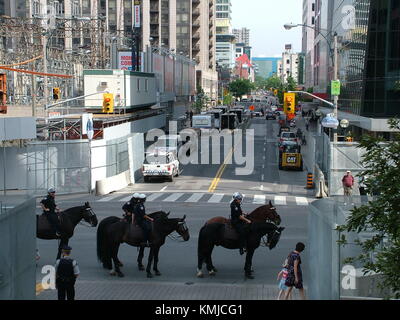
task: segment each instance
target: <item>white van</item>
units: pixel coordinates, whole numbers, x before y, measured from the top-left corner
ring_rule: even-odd
[[[208,129],[212,129],[214,126],[214,115],[212,114],[208,114],[204,115],[196,115],[192,117],[192,128],[197,129],[202,129],[200,128]]]

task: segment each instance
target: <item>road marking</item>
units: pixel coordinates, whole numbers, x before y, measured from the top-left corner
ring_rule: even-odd
[[[211,198],[207,201],[210,203],[219,203],[221,201],[224,196],[224,194],[213,194]]]
[[[266,196],[264,195],[254,195],[254,198],[253,203],[256,204],[265,204],[265,202]]]
[[[198,202],[204,195],[204,193],[194,193],[190,198],[185,201],[186,202]]]
[[[277,205],[286,205],[286,197],[284,196],[275,196],[274,199],[274,204]]]
[[[182,196],[183,196],[183,193],[175,193],[171,195],[162,201],[166,202],[173,202],[175,201]]]
[[[105,197],[97,201],[102,202],[106,202],[114,200],[114,199],[119,197],[122,195],[119,193],[115,193],[117,194],[113,194]]]
[[[264,178],[264,174],[261,175],[261,179],[263,182]]]
[[[118,200],[118,201],[122,202],[126,202],[130,200],[132,197],[132,195],[130,195],[125,197],[124,197]]]
[[[162,192],[166,190],[168,186],[166,186],[164,187],[160,190]]]
[[[162,193],[155,193],[153,194],[146,198],[148,199],[145,200],[149,201],[153,201],[158,198],[162,196],[164,194]]]
[[[308,206],[308,202],[307,198],[303,197],[296,197],[296,204],[302,206]]]
[[[227,165],[227,163],[232,156],[233,156],[233,152],[234,148],[231,148],[230,152],[229,152],[224,161],[217,172],[216,176],[213,180],[209,188],[208,192],[214,192],[217,187],[218,184]]]

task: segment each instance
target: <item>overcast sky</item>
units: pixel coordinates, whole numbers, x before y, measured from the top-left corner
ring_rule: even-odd
[[[272,57],[281,55],[284,50],[285,44],[292,44],[293,51],[297,52],[301,52],[301,27],[295,28],[287,32],[283,27],[286,22],[302,23],[302,6],[303,0],[231,0],[232,4],[232,22],[233,28],[240,28],[245,27],[250,29],[250,44],[252,47],[252,53],[253,57],[262,56]]]

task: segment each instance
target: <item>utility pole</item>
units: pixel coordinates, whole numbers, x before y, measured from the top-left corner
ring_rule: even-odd
[[[141,21],[141,1],[139,0],[135,0],[134,3],[134,16],[132,30],[132,71],[140,71],[140,65],[139,67],[140,57],[140,43]]]
[[[338,80],[338,48],[337,35],[335,32],[334,37],[334,79],[335,81]],[[338,119],[338,99],[339,99],[338,95],[334,95],[333,97],[334,109],[333,107],[334,118]],[[337,136],[337,128],[335,131],[334,129],[333,142],[337,142],[338,141]]]

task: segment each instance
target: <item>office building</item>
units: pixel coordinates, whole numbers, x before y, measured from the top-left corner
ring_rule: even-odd
[[[240,29],[233,29],[233,33],[235,36],[237,44],[238,43],[244,43],[244,46],[250,46],[250,30],[246,28],[242,28]]]
[[[306,88],[313,87],[314,51],[314,46],[315,32],[313,28],[315,27],[315,0],[303,0],[303,13],[302,24],[311,27],[303,27],[302,34],[302,52],[304,55],[304,84]]]
[[[266,79],[272,76],[277,76],[278,74],[278,70],[279,64],[282,60],[282,58],[280,57],[253,57],[251,60],[253,64],[257,65],[258,67],[258,71],[257,75],[262,77]]]

